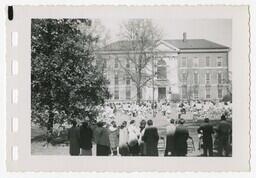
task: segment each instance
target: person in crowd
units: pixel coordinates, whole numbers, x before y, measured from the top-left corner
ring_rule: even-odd
[[[174,136],[174,152],[175,156],[186,156],[187,152],[187,141],[189,137],[189,133],[188,129],[184,126],[185,121],[184,119],[180,119],[179,122],[178,127],[177,125],[176,130]]]
[[[92,144],[93,132],[91,128],[89,127],[88,122],[84,121],[86,122],[83,122],[81,127],[80,128],[80,141],[81,155],[92,155]]]
[[[110,126],[109,129],[110,132],[109,137],[111,149],[113,155],[117,155],[117,149],[119,142],[119,131],[115,121],[112,121]]]
[[[79,128],[77,126],[77,122],[74,120],[71,121],[72,126],[68,131],[68,139],[70,143],[69,148],[69,152],[71,156],[78,156],[80,153],[80,143],[79,145],[80,139],[80,135]]]
[[[120,127],[119,132],[119,154],[122,156],[128,156],[129,154],[128,139],[128,135],[127,122],[125,121],[124,120]]]
[[[213,126],[209,123],[209,119],[207,118],[204,119],[204,124],[199,127],[197,131],[200,134],[202,134],[203,146],[203,156],[208,156],[206,155],[213,156],[213,143],[212,134],[214,133],[213,128]]]
[[[108,129],[104,127],[106,125],[101,121],[97,123],[97,126],[95,130],[95,134],[96,150],[96,155],[99,156],[107,156],[111,153],[110,148],[109,131]]]
[[[145,148],[145,144],[143,140],[142,139],[143,136],[145,131],[146,125],[147,124],[146,120],[142,119],[144,120],[141,120],[140,125],[140,131],[139,142],[140,152],[140,156],[144,156],[146,154],[145,151],[146,151]]]
[[[168,125],[166,129],[167,133],[166,139],[166,143],[165,156],[169,156],[169,155],[173,156],[175,155],[174,150],[174,136],[176,128],[175,124],[175,120],[173,119],[170,120],[170,125]]]
[[[128,142],[130,152],[132,156],[138,156],[140,150],[139,148],[138,139],[140,134],[139,130],[136,126],[135,120],[132,120],[131,119],[130,124],[128,128],[128,133],[129,137]]]
[[[231,134],[232,131],[231,126],[226,120],[226,116],[224,115],[222,115],[221,118],[221,120],[219,124],[216,129],[218,142],[218,156],[223,156],[223,151],[225,152],[224,156],[229,156],[230,150],[230,146],[229,141]]]
[[[146,130],[145,131],[142,137],[142,140],[145,142],[146,156],[158,156],[158,143],[159,137],[157,128],[153,126],[153,122],[152,120],[148,120],[147,123],[148,127],[144,129]]]

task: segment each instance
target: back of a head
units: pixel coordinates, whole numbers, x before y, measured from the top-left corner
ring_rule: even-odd
[[[226,116],[223,114],[222,116],[221,114],[221,119],[222,121],[226,120]]]
[[[174,118],[173,120],[172,118],[170,121],[171,124],[174,124],[175,122]]]
[[[150,126],[154,125],[153,124],[153,121],[151,119],[147,121],[147,125]]]
[[[178,123],[183,125],[185,122],[185,120],[184,119],[180,119],[179,121],[180,122]]]
[[[86,121],[85,120],[82,124],[83,127],[86,128],[88,127],[88,122]]]
[[[103,125],[104,125],[102,121],[99,121],[97,124],[98,127],[103,127]]]
[[[74,128],[77,124],[78,123],[74,120],[72,120],[71,123]]]
[[[131,125],[135,123],[135,120],[131,120],[130,122],[130,126]]]
[[[205,118],[204,121],[205,123],[209,123],[209,118]]]

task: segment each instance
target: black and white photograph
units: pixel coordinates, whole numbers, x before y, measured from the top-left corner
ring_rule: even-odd
[[[125,19],[116,17],[112,19],[108,18],[95,19],[65,18],[56,19],[48,18],[37,18],[31,19],[31,155],[98,156],[114,156],[118,157],[129,156],[141,157],[146,156],[173,157],[232,157],[232,19],[177,19],[167,18],[163,19],[133,18]]]

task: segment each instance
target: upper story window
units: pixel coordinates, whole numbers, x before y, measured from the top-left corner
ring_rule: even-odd
[[[119,78],[118,73],[115,73],[114,81],[116,82],[114,82],[116,86],[117,85],[119,84]]]
[[[126,64],[126,68],[130,68],[130,62],[127,58]]]
[[[131,80],[129,76],[127,74],[126,79],[126,85],[130,85],[131,82],[129,81]]]
[[[210,84],[210,73],[208,71],[206,74],[206,84]]]
[[[182,67],[186,67],[187,65],[187,58],[186,57],[182,57],[181,66]]]
[[[217,59],[217,67],[221,67],[222,65],[222,57],[218,56]]]
[[[210,67],[210,57],[208,55],[206,58],[206,67]]]
[[[199,76],[197,71],[195,72],[194,73],[194,84],[198,84],[199,82]]]
[[[199,67],[199,58],[198,57],[194,57],[193,62],[193,66],[195,67]]]
[[[166,79],[167,78],[166,63],[163,59],[162,59],[158,61],[157,66],[157,79]]]
[[[118,62],[118,57],[116,57],[115,60],[114,67],[117,68],[118,68],[119,64],[118,65],[119,60]]]
[[[114,99],[119,99],[119,88],[117,87],[115,87],[114,92]]]
[[[206,97],[207,99],[211,98],[211,90],[210,86],[207,86],[206,89]]]
[[[220,71],[218,74],[217,80],[218,78],[218,84],[222,84],[222,73]]]
[[[182,80],[183,82],[187,82],[187,73],[183,72],[182,75]]]

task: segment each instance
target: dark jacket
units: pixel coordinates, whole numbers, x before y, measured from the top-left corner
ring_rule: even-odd
[[[80,132],[78,127],[71,127],[68,131],[68,138],[70,142],[70,150],[69,148],[70,155],[79,155],[80,153],[80,143],[79,145],[80,139]]]
[[[205,145],[212,144],[212,134],[214,133],[213,128],[213,126],[211,124],[207,123],[202,125],[198,128],[197,132],[200,133],[202,133],[203,139],[203,144]]]
[[[142,135],[142,139],[145,143],[146,151],[145,149],[146,153],[146,156],[158,156],[158,147],[157,149],[159,137],[158,132],[156,127],[149,127],[147,128],[146,128],[143,137]]]
[[[95,132],[95,140],[96,144],[110,147],[109,132],[110,131],[106,128],[102,127],[96,127]]]
[[[92,148],[92,143],[93,133],[91,128],[90,127],[86,127],[82,126],[80,128],[80,146],[83,150],[84,149],[88,150]]]
[[[176,127],[176,130],[174,136],[174,151],[177,156],[185,156],[187,153],[187,140],[189,137],[189,133],[187,128],[182,125],[180,125]]]

